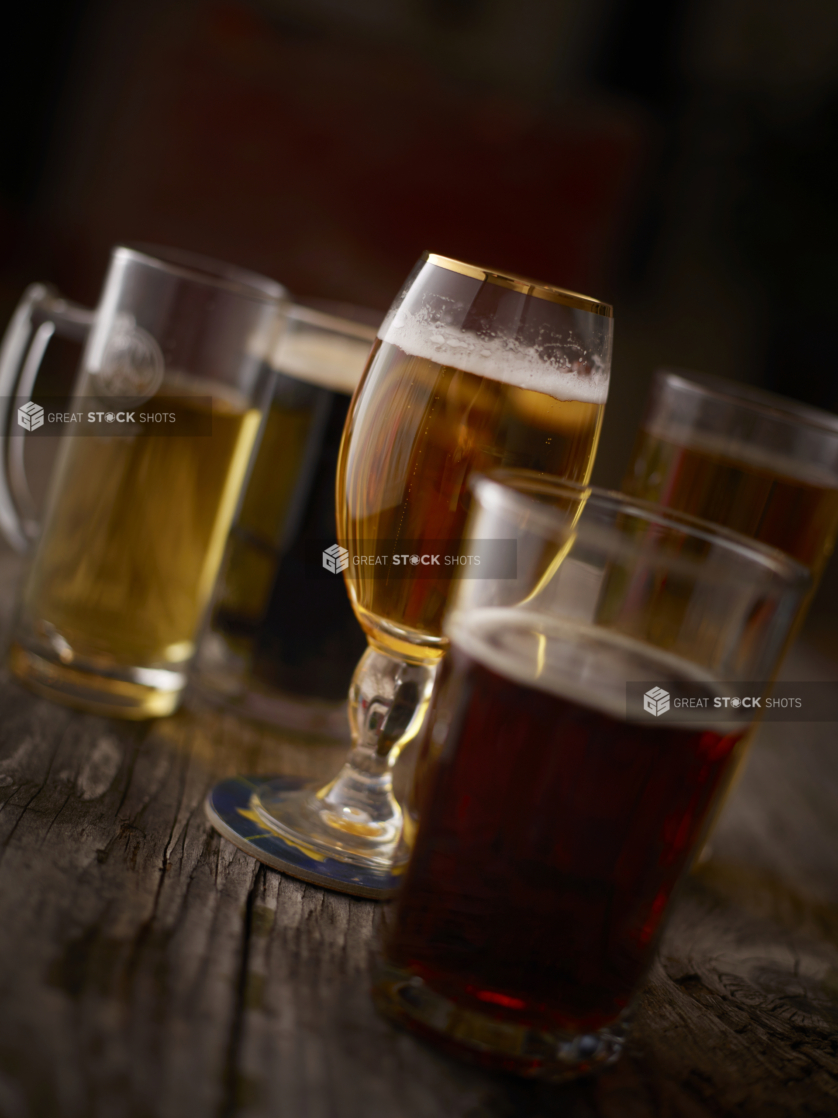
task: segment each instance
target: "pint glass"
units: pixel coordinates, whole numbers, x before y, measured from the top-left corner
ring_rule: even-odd
[[[334,490],[339,448],[346,416],[376,334],[376,313],[339,304],[322,309],[292,304],[284,313],[284,326],[270,360],[277,377],[261,440],[242,501],[230,534],[207,629],[201,641],[193,682],[201,695],[223,703],[239,713],[318,739],[346,740],[350,737],[345,705],[351,677],[366,644],[340,578],[313,580],[306,569],[306,551],[310,541],[336,539]]]
[[[736,759],[747,721],[729,722],[726,709],[713,706],[733,682],[769,680],[809,577],[805,569],[786,556],[720,528],[618,495],[512,472],[476,484],[476,505],[466,530],[470,537],[518,537],[518,571],[515,580],[463,581],[443,629],[451,645],[433,704],[428,741],[429,769],[413,851],[385,938],[373,995],[383,1012],[472,1060],[524,1074],[566,1078],[612,1062],[621,1050],[633,996],[650,962],[673,889],[688,866]],[[684,685],[696,699],[687,719],[661,700]],[[684,604],[676,632],[669,614],[673,581]],[[647,690],[655,699],[655,713],[648,713]]]
[[[626,493],[707,519],[778,548],[804,564],[813,574],[813,590],[833,549],[838,525],[838,417],[752,387],[701,374],[664,371],[656,372],[641,429],[621,487]]]
[[[285,291],[269,279],[185,253],[165,249],[116,247],[96,312],[72,306],[41,285],[29,289],[6,335],[0,367],[4,441],[0,501],[3,527],[9,540],[22,550],[34,542],[38,528],[20,516],[14,501],[14,473],[5,469],[25,432],[11,434],[10,398],[30,395],[41,354],[52,332],[70,332],[87,340],[53,475],[46,511],[23,590],[10,653],[12,671],[39,693],[95,712],[134,719],[168,714],[177,707],[195,649],[196,632],[209,599],[271,387],[272,373],[265,360],[274,347]]]

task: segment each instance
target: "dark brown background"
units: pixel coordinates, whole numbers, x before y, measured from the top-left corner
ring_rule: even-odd
[[[49,278],[73,298],[95,300],[113,242],[145,239],[202,251],[269,273],[300,295],[348,300],[383,310],[424,248],[534,275],[611,301],[617,310],[612,393],[594,480],[617,486],[632,443],[649,377],[659,364],[700,369],[768,386],[821,407],[838,409],[838,384],[831,336],[838,283],[836,132],[838,128],[838,7],[822,0],[420,0],[49,0],[19,7],[5,19],[0,74],[5,87],[0,190],[0,317],[6,318],[26,281]],[[74,355],[56,346],[46,373],[58,381],[71,377]],[[833,564],[820,595],[822,608],[838,608],[838,568]]]

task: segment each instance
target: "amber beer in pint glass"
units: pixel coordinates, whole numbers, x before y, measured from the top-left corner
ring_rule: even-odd
[[[430,722],[431,769],[411,859],[384,938],[373,994],[383,1012],[461,1055],[507,1071],[565,1079],[616,1060],[624,1042],[632,999],[651,961],[672,892],[693,856],[735,763],[748,722],[715,721],[707,712],[735,681],[770,679],[798,603],[810,583],[805,569],[781,553],[700,521],[624,497],[512,470],[476,482],[476,508],[465,529],[469,538],[519,538],[516,579],[460,582],[444,630],[450,642]],[[708,706],[647,713],[641,693],[685,689]],[[669,580],[682,581],[691,600],[677,629],[657,622],[669,609]],[[542,579],[544,552],[562,556],[550,579]],[[612,576],[615,560],[624,578],[619,588]],[[610,599],[606,622],[600,607],[603,594]]]
[[[535,613],[523,616],[514,609],[487,609],[461,618],[448,630],[451,644],[435,730],[439,739],[450,724],[457,739],[445,744],[433,795],[426,802],[421,827],[430,837],[418,844],[396,930],[389,944],[389,956],[459,1003],[483,1013],[501,1005],[532,1028],[564,1027],[591,1032],[619,1018],[647,964],[649,949],[678,876],[698,836],[743,732],[713,726],[636,725],[625,720],[625,679],[652,679],[665,689],[685,680],[695,685],[711,704],[720,691],[713,679],[672,658],[603,631],[598,635]],[[550,1003],[549,991],[559,999],[560,1010]]]
[[[745,385],[699,374],[661,371],[656,374],[644,418],[622,486],[623,491],[718,523],[775,547],[794,557],[812,572],[814,589],[834,545],[838,522],[838,417]]]

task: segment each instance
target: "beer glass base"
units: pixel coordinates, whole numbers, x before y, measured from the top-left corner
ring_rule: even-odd
[[[364,896],[371,894],[348,886],[352,874],[384,874],[389,881],[405,866],[410,851],[403,838],[403,813],[393,793],[392,767],[403,748],[415,738],[423,723],[431,697],[437,663],[407,662],[369,646],[357,667],[350,689],[349,713],[355,741],[346,761],[333,780],[323,787],[286,777],[264,778],[254,781],[247,807],[248,817],[283,846],[280,868],[305,880],[310,880]],[[288,850],[301,851],[307,859],[300,873],[298,856],[287,857]],[[312,865],[317,866],[317,877],[312,877]]]
[[[422,726],[430,701],[438,664],[406,662],[370,646],[361,659],[350,687],[349,711],[354,743],[345,763],[334,779],[322,788],[293,777],[239,778],[212,791],[207,810],[217,830],[260,859],[301,879],[362,896],[386,896],[391,893],[410,853],[403,836],[403,813],[393,793],[392,767],[404,747],[415,739]],[[215,804],[215,798],[231,795],[244,786],[247,796],[225,815]],[[258,853],[259,843],[271,852],[271,860]]]
[[[300,838],[292,840],[272,829],[259,809],[262,795],[275,797],[281,787],[290,795],[305,792],[308,786],[302,777],[281,777],[237,776],[221,782],[210,791],[205,804],[205,810],[210,822],[219,833],[246,853],[273,868],[306,882],[368,899],[388,899],[395,895],[403,867],[362,866],[327,855],[309,845]]]
[[[16,641],[11,646],[9,653],[9,668],[18,679],[40,696],[94,714],[131,720],[141,720],[171,715],[179,705],[185,682],[185,674],[173,670],[132,668],[104,670],[97,665],[77,659],[69,665],[28,648]],[[136,677],[144,674],[154,679],[154,683],[138,681]]]
[[[564,1082],[599,1071],[615,1062],[623,1050],[628,1030],[627,1015],[600,1029],[582,1033],[573,1033],[560,1030],[544,1031],[460,1006],[433,990],[418,976],[379,959],[376,966],[372,995],[377,1008],[390,1019],[438,1045],[451,1054],[488,1068],[555,1082]]]
[[[324,789],[318,783],[291,789],[284,778],[263,782],[253,800],[253,809],[262,823],[274,832],[292,843],[300,843],[322,855],[360,867],[384,869],[405,865],[409,852],[401,840],[402,829],[400,812],[383,820],[376,820],[371,802],[369,811],[357,806],[331,804],[323,798],[331,785]]]

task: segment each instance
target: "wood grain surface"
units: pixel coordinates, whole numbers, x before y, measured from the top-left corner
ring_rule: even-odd
[[[211,831],[201,801],[212,781],[237,771],[289,771],[323,777],[333,772],[342,750],[304,746],[214,712],[188,710],[162,722],[134,725],[79,714],[30,695],[2,670],[0,678],[0,1112],[1,1118],[246,1118],[540,1118],[551,1115],[585,1118],[838,1115],[838,752],[835,725],[775,724],[761,729],[745,774],[728,801],[708,855],[681,892],[652,973],[640,997],[635,1031],[624,1060],[600,1078],[560,1088],[488,1074],[451,1060],[380,1019],[369,1000],[369,963],[380,907],[298,882],[261,866]],[[785,677],[838,679],[833,644],[814,635],[793,651]],[[19,561],[6,553],[0,555],[0,619],[6,636]]]

